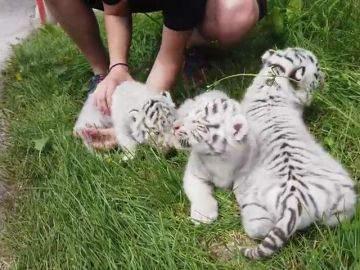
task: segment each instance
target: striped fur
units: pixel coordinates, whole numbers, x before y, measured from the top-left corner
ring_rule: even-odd
[[[212,91],[199,95],[192,100],[188,100],[178,109],[178,118],[174,124],[174,134],[181,148],[191,149],[191,153],[188,161],[183,180],[184,188],[186,194],[191,203],[191,218],[195,224],[202,223],[212,223],[218,216],[217,202],[212,194],[213,186],[224,188],[231,189],[235,180],[246,174],[250,167],[249,166],[256,155],[253,151],[255,143],[249,133],[247,121],[243,115],[240,104],[223,93],[219,91]]]
[[[336,225],[343,219],[352,217],[355,209],[356,199],[353,182],[344,168],[317,143],[304,124],[302,117],[304,107],[311,103],[314,91],[320,86],[324,76],[320,70],[316,57],[311,52],[298,48],[290,48],[283,50],[269,50],[263,56],[263,67],[248,89],[242,104],[251,128],[255,134],[259,144],[260,155],[257,166],[245,181],[239,181],[234,188],[235,193],[240,206],[245,230],[250,237],[264,240],[256,247],[239,249],[245,256],[254,259],[260,259],[271,256],[281,248],[295,231],[305,228],[315,222],[322,222],[330,226]]]
[[[111,117],[105,116],[98,111],[94,105],[93,95],[90,95],[82,109],[74,128],[74,131],[81,134],[81,130],[88,126],[92,126],[100,128],[105,127],[114,127],[117,140],[121,149],[127,152],[125,159],[134,157],[137,144],[144,143],[150,143],[160,148],[167,148],[172,146],[172,141],[171,128],[176,116],[176,108],[168,92],[160,93],[147,87],[143,84],[137,82],[130,81],[120,84],[116,89],[112,98],[113,99],[111,111],[112,111]],[[84,138],[85,144],[91,149],[88,139]]]

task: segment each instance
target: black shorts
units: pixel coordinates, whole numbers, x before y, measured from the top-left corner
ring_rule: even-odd
[[[257,0],[258,5],[259,9],[259,20],[261,20],[267,13],[267,0]]]
[[[169,28],[176,31],[181,31],[190,30],[198,25],[203,19],[205,12],[206,4],[206,0],[128,0],[129,8],[131,13],[142,13],[158,11],[162,11],[164,21],[164,25]],[[103,5],[101,0],[84,0],[92,8],[103,10]],[[119,0],[106,0],[103,2],[110,4],[115,4],[119,2]]]
[[[204,17],[207,0],[128,0],[129,7],[131,13],[142,13],[158,11],[162,11],[164,20],[164,25],[169,28],[176,31],[183,31],[192,29],[201,23]],[[259,8],[259,20],[265,16],[267,12],[267,0],[257,0]],[[103,10],[103,5],[101,0],[83,0],[92,8]],[[106,0],[103,2],[110,4],[115,4],[122,0]]]

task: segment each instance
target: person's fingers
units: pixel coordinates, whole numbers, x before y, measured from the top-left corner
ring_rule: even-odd
[[[109,84],[108,88],[107,89],[106,95],[107,109],[108,114],[106,115],[111,115],[112,100],[112,96],[115,90],[116,86],[115,84]]]
[[[99,128],[97,129],[91,129],[90,132],[92,132],[100,137],[105,138],[115,138],[115,132],[114,128]]]
[[[107,129],[93,129],[89,130],[89,135],[92,136],[93,141],[89,142],[89,143],[92,148],[96,150],[107,150],[115,148],[118,145],[113,128],[109,128]]]
[[[103,149],[103,143],[101,142],[93,142],[89,144],[91,148],[95,150],[99,150]]]
[[[79,129],[81,130],[77,130],[73,132],[73,136],[76,138],[81,139],[84,141],[85,140],[87,141],[91,139],[84,131],[84,129]]]
[[[107,85],[103,84],[99,84],[98,87],[94,93],[95,94],[96,106],[98,110],[105,114],[107,106],[106,105],[106,97]]]
[[[94,140],[101,140],[99,141],[108,140],[115,140],[115,132],[114,128],[85,128],[84,131],[87,137],[91,137]]]
[[[115,148],[117,145],[116,141],[112,140],[110,141],[98,142],[94,142],[90,143],[90,145],[93,149],[98,150],[109,150]]]
[[[106,149],[112,149],[116,148],[118,144],[117,144],[116,140],[109,140],[111,141],[107,141],[105,144]]]
[[[115,130],[114,128],[105,128],[107,129],[103,129],[103,134],[109,138],[111,138],[115,140],[116,139]]]
[[[100,111],[105,115],[109,114],[106,112],[108,111],[107,106],[107,102],[106,97],[108,89],[106,87],[101,93],[99,99],[98,99],[100,106]]]
[[[84,129],[81,130],[81,134],[84,141],[85,140],[89,141],[94,139],[94,137],[90,134],[89,129],[84,128]]]
[[[109,116],[110,116],[110,106],[108,104],[108,97],[107,97],[109,94],[109,90],[107,89],[106,93],[105,91],[104,101],[105,107],[103,113],[104,115]]]
[[[83,131],[84,136],[91,138],[93,141],[102,140],[102,134],[101,129],[91,128],[85,128]]]
[[[93,99],[95,107],[99,109],[97,110],[100,110],[98,102],[98,95],[100,91],[101,93],[102,86],[101,82],[96,88],[95,91],[90,95],[94,95],[94,99]]]

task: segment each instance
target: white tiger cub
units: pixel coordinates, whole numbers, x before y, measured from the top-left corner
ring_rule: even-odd
[[[114,127],[117,141],[122,150],[127,152],[127,157],[134,157],[137,144],[144,143],[154,143],[157,147],[164,148],[172,146],[172,141],[171,128],[176,116],[176,109],[169,93],[167,92],[160,93],[148,87],[141,83],[133,81],[126,81],[119,85],[114,92],[112,99],[111,117],[103,115],[94,105],[94,96],[90,94],[84,105],[76,122],[74,129],[74,133],[82,137],[82,130],[86,127],[92,126],[93,127],[103,128]],[[91,150],[91,145],[87,138],[83,137],[85,145]]]
[[[190,149],[191,153],[189,158],[184,176],[183,183],[185,192],[191,204],[191,218],[195,224],[202,223],[211,223],[218,217],[218,204],[212,194],[213,186],[230,189],[232,189],[235,180],[246,176],[252,165],[257,154],[256,149],[256,143],[253,136],[249,133],[248,124],[241,110],[240,104],[236,101],[229,98],[226,94],[219,91],[211,91],[200,95],[191,100],[187,100],[178,110],[178,119],[175,121],[173,129],[174,135],[181,148]]]
[[[320,85],[324,78],[316,58],[311,52],[300,48],[290,48],[283,50],[269,50],[262,56],[263,66],[246,93],[242,105],[246,112],[246,116],[259,144],[259,162],[245,182],[240,181],[234,189],[240,207],[245,230],[251,238],[264,238],[259,246],[252,248],[240,248],[241,252],[246,256],[253,259],[261,259],[272,255],[279,250],[296,230],[303,229],[315,222],[322,222],[330,226],[334,226],[344,219],[351,218],[354,214],[356,201],[356,194],[354,190],[354,183],[344,168],[317,143],[304,124],[302,116],[305,105],[310,104],[314,92]]]

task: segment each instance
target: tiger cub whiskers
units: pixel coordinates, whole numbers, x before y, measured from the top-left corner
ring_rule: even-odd
[[[232,189],[235,180],[246,176],[257,154],[254,140],[248,128],[248,124],[242,112],[240,105],[237,101],[230,99],[226,94],[219,91],[211,91],[188,100],[178,109],[178,119],[174,122],[173,133],[181,148],[189,149],[191,152],[186,168],[183,181],[184,190],[191,204],[191,219],[195,224],[202,223],[211,223],[218,217],[218,207],[216,199],[212,196],[213,186],[229,189]]]
[[[344,219],[352,217],[355,211],[356,197],[354,189],[354,183],[344,168],[318,144],[308,130],[304,123],[302,115],[305,106],[310,104],[314,93],[321,85],[324,80],[324,75],[321,71],[315,55],[308,51],[300,48],[289,48],[284,50],[269,50],[262,55],[263,67],[247,91],[241,105],[245,111],[251,129],[255,134],[260,154],[258,162],[249,176],[245,180],[237,181],[234,191],[238,202],[241,208],[242,222],[246,233],[251,237],[257,239],[264,239],[259,246],[252,248],[238,248],[244,255],[253,259],[260,259],[271,256],[281,248],[295,231],[305,228],[315,222],[322,222],[330,226],[334,226]],[[279,76],[273,76],[271,81],[267,78],[275,74]]]

